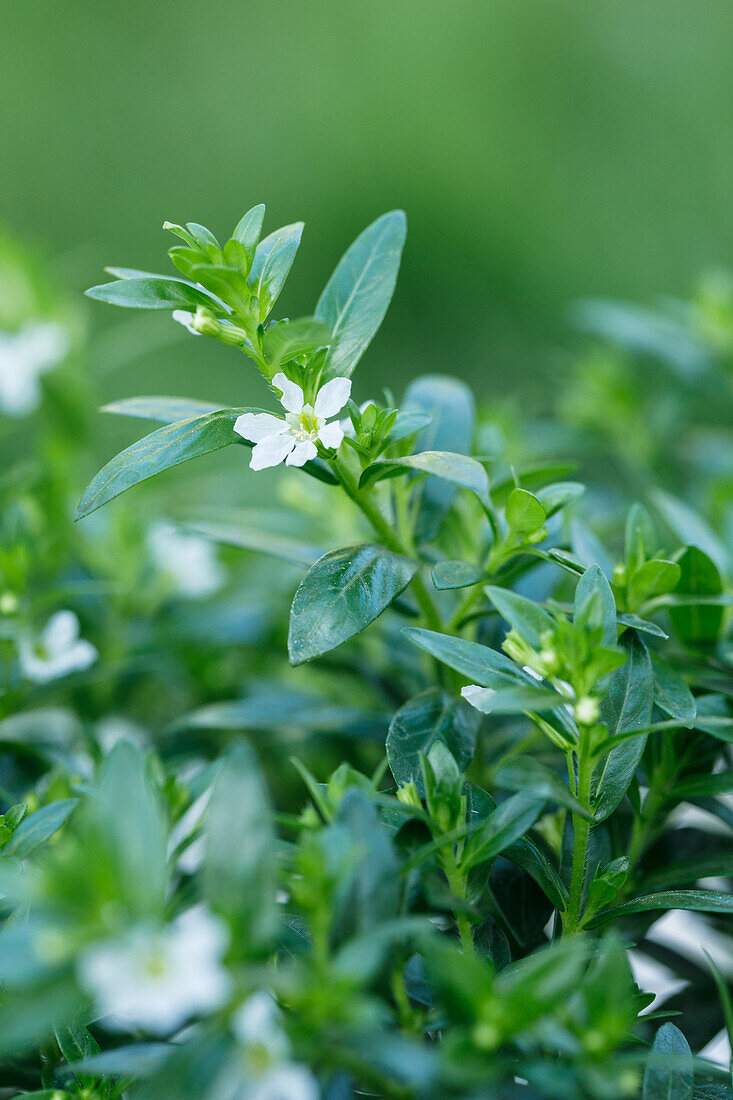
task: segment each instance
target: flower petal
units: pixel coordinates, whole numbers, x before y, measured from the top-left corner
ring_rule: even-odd
[[[69,610],[63,610],[57,612],[50,618],[43,631],[42,638],[42,644],[49,654],[54,657],[65,654],[76,642],[79,637],[80,624],[78,618],[74,612]]]
[[[282,392],[281,402],[282,406],[289,412],[298,414],[302,411],[304,403],[304,394],[302,388],[287,378],[284,373],[280,372],[273,377],[272,382],[273,386]]]
[[[296,444],[291,453],[286,460],[287,465],[300,467],[310,460],[317,456],[317,449],[314,443],[309,440],[305,440]]]
[[[318,437],[324,447],[336,449],[340,446],[345,434],[343,426],[340,422],[335,421],[323,426],[318,433]]]
[[[249,466],[254,470],[259,470],[278,465],[288,456],[295,446],[295,441],[290,431],[284,431],[276,434],[271,433],[257,443],[253,450]]]
[[[314,408],[315,414],[320,417],[327,418],[334,415],[341,410],[350,397],[352,383],[350,379],[343,377],[336,377],[325,384],[319,391],[316,397]]]
[[[202,335],[193,327],[194,315],[192,312],[182,310],[174,310],[172,313],[172,319],[185,327],[192,335]]]
[[[234,424],[234,431],[241,436],[251,442],[258,443],[269,435],[279,434],[287,429],[286,422],[270,413],[244,413],[239,416]]]

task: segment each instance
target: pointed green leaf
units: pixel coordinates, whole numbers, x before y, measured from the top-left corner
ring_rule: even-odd
[[[441,451],[424,451],[404,458],[380,459],[370,464],[361,475],[360,488],[371,482],[415,472],[434,476],[476,493],[481,499],[486,499],[488,494],[488,477],[484,468],[478,461],[464,455]]]
[[[324,379],[350,376],[381,324],[393,294],[406,234],[406,218],[402,211],[396,210],[383,215],[364,230],[348,249],[337,265],[318,301],[315,316],[330,328],[332,339],[324,371]]]
[[[450,751],[459,769],[464,770],[473,756],[480,719],[477,713],[460,699],[440,689],[433,688],[411,699],[397,711],[391,723],[386,743],[387,757],[394,777],[399,786],[414,781],[422,792],[423,784],[419,755],[427,755],[434,744],[439,741]]]
[[[231,236],[243,245],[250,267],[256,250],[265,214],[265,204],[260,204],[250,209],[241,219]]]
[[[250,288],[260,303],[260,319],[264,321],[280,295],[299,247],[304,224],[300,222],[280,228],[261,241],[257,247],[252,263],[249,279]]]
[[[171,310],[181,309],[194,312],[199,305],[207,306],[219,313],[224,309],[217,301],[204,291],[186,282],[161,276],[143,277],[123,278],[118,281],[93,287],[85,292],[88,297],[126,308],[135,308],[157,310]]]
[[[299,664],[332,650],[361,631],[378,617],[407,586],[419,567],[416,562],[373,545],[360,545],[329,551],[313,565],[296,592],[291,610],[288,646],[291,662]]]
[[[225,409],[205,415],[165,425],[132,445],[112,459],[95,477],[85,491],[76,511],[75,519],[83,518],[130,488],[165,470],[192,459],[240,441],[233,429],[234,422],[241,413],[261,410],[241,409]]]

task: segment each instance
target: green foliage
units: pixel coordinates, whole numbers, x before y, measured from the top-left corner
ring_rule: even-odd
[[[91,296],[126,307],[173,311],[191,334],[216,340],[255,364],[263,408],[225,408],[180,396],[118,399],[104,411],[161,425],[108,462],[82,495],[78,518],[112,504],[84,524],[69,523],[89,442],[85,416],[73,417],[75,389],[60,363],[25,442],[33,461],[16,461],[17,433],[0,486],[0,1091],[85,1100],[272,1096],[340,1098],[366,1094],[406,1100],[491,1097],[590,1100],[731,1098],[731,1071],[706,1059],[704,1048],[733,1019],[724,958],[699,968],[690,942],[659,939],[658,919],[684,910],[714,954],[729,940],[733,763],[729,548],[733,502],[728,469],[674,481],[662,460],[654,470],[596,462],[601,443],[578,437],[578,403],[564,410],[562,458],[541,451],[539,425],[480,408],[464,382],[435,374],[416,379],[404,393],[352,398],[351,380],[393,296],[405,234],[405,215],[394,211],[373,222],[345,253],[310,316],[272,318],[301,241],[300,222],[262,236],[264,206],[247,212],[223,244],[201,224],[165,225],[178,240],[169,253],[180,278],[121,269]],[[593,307],[584,315],[629,354],[671,355],[695,313],[666,326],[623,311]],[[657,990],[638,987],[639,959],[662,962],[685,986],[648,1012]],[[194,480],[184,462],[245,442],[220,456]],[[696,428],[685,392],[671,390],[683,430]],[[290,468],[261,483],[257,471],[283,462]]]

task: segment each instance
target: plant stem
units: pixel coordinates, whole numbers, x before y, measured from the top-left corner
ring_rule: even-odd
[[[570,889],[567,913],[563,921],[563,933],[568,934],[578,931],[581,926],[581,913],[588,845],[591,823],[589,819],[575,812],[572,816],[574,839]],[[577,756],[578,762],[577,797],[584,809],[589,809],[590,803],[592,772],[592,761],[588,744],[588,727],[581,727]]]
[[[394,532],[377,504],[368,491],[360,489],[356,480],[348,469],[337,457],[331,461],[331,466],[347,494],[367,518],[387,549],[404,556],[411,556],[411,551],[406,549]],[[442,620],[433,600],[420,574],[416,573],[411,582],[412,590],[425,620],[431,630],[442,631]]]
[[[466,900],[466,880],[457,863],[451,846],[441,852],[441,862],[451,891],[454,896],[462,900]],[[456,924],[462,946],[466,955],[473,956],[475,955],[471,923],[467,915],[459,911],[454,912]]]

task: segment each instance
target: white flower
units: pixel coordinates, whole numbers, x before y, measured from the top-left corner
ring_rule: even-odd
[[[256,444],[253,449],[250,465],[252,469],[257,470],[277,465],[284,460],[287,465],[302,466],[317,455],[316,441],[320,441],[324,447],[337,449],[344,438],[344,430],[338,422],[327,423],[327,419],[338,413],[348,401],[351,390],[351,381],[343,377],[337,377],[326,383],[317,394],[314,405],[306,404],[303,389],[280,372],[272,380],[274,386],[282,392],[281,402],[287,416],[283,419],[268,413],[246,413],[238,416],[233,429],[244,438]]]
[[[0,332],[0,409],[12,416],[24,416],[34,411],[41,402],[40,376],[57,365],[67,354],[69,344],[68,335],[59,324],[33,322],[25,325],[17,332]]]
[[[214,545],[202,537],[182,531],[169,522],[158,522],[151,527],[148,537],[148,542],[152,555],[159,570],[170,578],[179,594],[189,599],[210,595],[220,589],[225,579],[224,571],[218,559]]]
[[[195,327],[195,314],[191,312],[182,310],[176,310],[172,311],[172,319],[184,326],[192,335],[201,335],[199,329]]]
[[[273,997],[265,991],[259,991],[251,996],[238,1010],[232,1022],[232,1029],[242,1048],[244,1079],[244,1088],[233,1093],[232,1100],[319,1100],[319,1090],[316,1080],[306,1066],[290,1061],[290,1045],[281,1023],[281,1013]]]
[[[232,980],[220,961],[229,940],[224,925],[200,906],[186,911],[166,928],[138,926],[118,940],[95,944],[84,951],[77,962],[80,983],[95,999],[96,1005],[108,1028],[123,1031],[139,1028],[160,1035],[172,1033],[194,1014],[211,1011],[221,1006],[229,994]]]
[[[68,674],[88,668],[96,661],[98,655],[95,646],[79,636],[79,621],[75,613],[69,610],[63,610],[55,613],[49,620],[37,641],[23,636],[19,642],[19,658],[22,671],[26,678],[37,683],[45,683]]]

